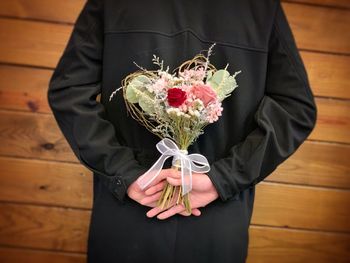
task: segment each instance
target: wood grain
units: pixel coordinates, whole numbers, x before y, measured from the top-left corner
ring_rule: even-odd
[[[18,246],[32,248],[32,254],[26,253],[29,257],[33,257],[39,260],[46,260],[48,252],[46,252],[42,255],[35,253],[33,249],[47,249],[55,251],[57,250],[73,252],[85,253],[87,245],[87,227],[89,223],[89,211],[85,211],[66,209],[40,207],[36,206],[13,204],[0,204],[0,244],[8,246]],[[249,247],[248,262],[280,262],[287,263],[306,262],[313,259],[319,262],[346,262],[350,254],[349,243],[350,245],[350,234],[330,233],[315,231],[310,231],[294,230],[283,228],[274,228],[251,225],[249,229],[250,239]],[[4,258],[8,260],[17,259],[11,262],[18,262],[21,257],[20,253],[16,254],[3,247],[0,251],[0,259],[2,263]],[[77,255],[72,255],[72,262],[81,262],[80,259],[76,259]],[[49,214],[51,220],[45,220]],[[67,221],[62,217],[69,218]],[[39,263],[44,261],[34,261]]]
[[[289,229],[285,229],[256,226],[251,226],[249,231],[250,233],[250,240],[247,263],[299,263],[304,262],[331,263],[348,263],[350,256],[350,236],[348,235],[297,230]]]
[[[350,23],[350,10],[342,9],[318,7],[306,5],[300,5],[288,3],[283,3],[283,9],[284,9],[289,23],[292,29],[298,47],[304,49],[331,52],[336,52],[350,54],[350,30],[348,30],[348,26]]]
[[[48,84],[53,70],[40,69],[16,66],[0,65],[0,105],[1,109],[28,111],[35,112],[50,113],[51,111],[48,104],[47,95]]]
[[[0,37],[8,41],[0,41],[0,61],[3,62],[54,68],[66,45],[72,29],[72,25],[66,25],[20,20],[14,19],[0,18]],[[319,7],[287,3],[283,3],[284,8],[296,39],[297,44],[299,48],[313,50],[345,53],[350,55],[350,31],[346,28],[350,21],[350,11],[339,9],[330,9]]]
[[[300,228],[321,230],[350,232],[350,210],[344,209],[350,200],[350,190],[329,189],[274,183],[265,181],[258,184],[256,190],[256,198],[252,222],[256,224],[260,224],[293,228]],[[8,173],[0,177],[0,201],[12,201],[40,205],[53,205],[73,207],[88,209],[92,209],[92,176],[81,176],[78,172],[71,169],[66,170],[63,165],[56,171],[50,169],[40,170],[40,161],[29,163],[24,161],[16,163],[17,168],[10,166],[12,160],[7,166]],[[3,164],[9,158],[0,158],[0,164]],[[50,168],[50,162],[45,166]],[[25,168],[32,168],[32,170],[25,170]],[[52,164],[51,168],[56,167]]]
[[[4,247],[0,247],[0,261],[3,263],[48,263],[46,262],[55,263],[86,263],[86,257],[85,253],[83,254],[74,253],[56,252],[49,251],[28,249],[18,248]]]
[[[53,0],[1,0],[0,5],[0,38],[7,41],[0,41],[0,62],[13,65],[0,65],[0,257],[0,263],[24,262],[81,263],[86,261],[86,246],[93,194],[92,173],[78,161],[58,128],[46,100],[46,93],[49,79],[66,45],[76,19],[86,0],[57,1]],[[350,154],[350,127],[348,114],[350,110],[350,85],[348,79],[350,72],[350,32],[348,28],[350,21],[350,0],[287,0],[282,3],[307,70],[313,92],[317,96],[318,118],[315,128],[306,141],[293,155],[262,182],[257,185],[250,237],[248,262],[294,263],[315,261],[319,263],[350,262],[350,212],[349,208],[350,194],[350,168],[348,158]]]
[[[37,160],[33,159],[20,159],[16,158],[0,157],[0,201],[12,201],[38,204],[82,208],[91,208],[93,191],[92,173],[82,165],[77,164]]]
[[[350,233],[350,210],[346,209],[350,201],[350,191],[346,190],[323,189],[304,186],[285,185],[277,183],[261,182],[256,189],[256,197],[252,219],[253,224],[276,226],[291,228],[296,228],[346,232]]]
[[[0,203],[0,244],[5,245],[46,249],[61,251],[82,252],[86,252],[86,243],[88,235],[88,230],[91,211],[86,211],[62,208],[38,206],[4,203]]]
[[[80,164],[57,162],[53,161],[4,157],[0,157],[0,200],[52,205],[77,207],[84,208],[91,208],[92,199],[92,174],[87,168]],[[320,186],[349,189],[350,183],[348,159],[350,148],[348,145],[342,145],[325,143],[309,142],[305,142],[297,151],[293,156],[279,166],[272,174],[265,178],[264,182],[278,182],[314,186]],[[23,196],[23,192],[28,193]]]
[[[349,235],[293,230],[256,226],[252,225],[249,230],[250,234],[250,239],[247,263],[292,263],[309,262],[314,260],[320,263],[327,263],[331,262],[338,263],[347,263],[350,256],[349,250],[350,239]],[[45,263],[49,261],[53,263],[81,263],[86,262],[86,254],[44,251],[42,250],[12,248],[0,247],[0,259],[2,263]]]
[[[310,4],[319,5],[327,7],[333,7],[346,8],[350,8],[350,1],[348,0],[286,0],[286,2],[291,2],[305,4]],[[285,0],[281,0],[283,1]]]
[[[270,181],[281,182],[313,186],[319,186],[339,188],[350,189],[350,168],[349,163],[350,149],[350,145],[324,142],[306,141],[291,157],[284,162],[268,177],[264,180]]]
[[[51,113],[47,100],[47,93],[49,81],[53,71],[51,70],[5,65],[0,65],[0,109],[5,109],[26,111],[46,113]],[[343,56],[324,54],[320,54],[312,52],[302,52],[301,54],[307,68],[312,90],[315,96],[321,96],[337,98],[350,98],[350,83],[347,79],[350,74],[350,56]]]
[[[30,2],[27,0],[2,0],[0,3],[0,16],[7,16],[20,18],[25,19],[35,19],[55,22],[68,23],[75,23],[76,19],[84,4],[87,0],[73,0],[62,2],[64,1],[46,0],[31,0]],[[323,6],[327,7],[337,7],[350,8],[350,2],[347,0],[285,0],[287,1],[282,0],[282,2],[297,3],[303,3]]]
[[[0,155],[13,155],[25,157],[37,156],[37,157],[63,161],[74,161],[76,158],[73,153],[58,127],[57,123],[52,115],[48,114],[38,114],[23,112],[19,112],[0,110],[0,142],[2,146],[0,150]],[[318,115],[316,125],[314,129],[311,133],[308,138],[309,139],[333,142],[350,142],[350,133],[348,132],[350,127],[350,118],[348,114],[350,111],[350,102],[330,99],[318,98],[316,100],[318,111]]]
[[[337,100],[330,98],[316,98],[316,101],[318,113],[316,125],[314,129],[308,138],[308,139],[337,142],[344,143],[350,143],[350,114],[349,116],[350,108],[350,104],[348,100]]]
[[[0,18],[0,39],[6,39],[6,41],[0,41],[0,62],[12,63],[28,65],[54,68],[66,45],[73,26],[21,20],[14,19]]]
[[[55,22],[74,23],[86,0],[71,0],[67,1],[45,0],[0,0],[0,15],[5,16],[15,17],[25,19],[35,19]]]
[[[313,52],[301,51],[300,53],[306,68],[309,79],[310,85],[315,96],[334,97],[332,98],[350,99],[350,82],[348,81],[350,74],[350,56],[335,55],[329,54],[325,54]]]
[[[60,161],[77,162],[77,159],[57,125],[57,123],[52,115],[46,114],[37,114],[9,111],[0,111],[0,155],[9,155],[21,157],[35,158]]]

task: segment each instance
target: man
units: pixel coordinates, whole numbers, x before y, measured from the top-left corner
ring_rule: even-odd
[[[94,172],[94,197],[88,243],[88,262],[185,262],[245,262],[249,239],[248,232],[254,201],[255,185],[264,179],[294,152],[308,136],[315,126],[317,110],[305,69],[280,2],[276,0],[257,1],[253,0],[193,1],[163,1],[157,0],[140,1],[88,0],[77,20],[70,39],[50,81],[48,93],[48,100],[58,124],[77,157],[88,168]],[[194,175],[192,196],[193,216],[185,216],[184,207],[178,206],[162,211],[155,207],[156,200],[166,180],[175,185],[179,184],[179,174],[165,166],[159,178],[143,192],[136,185],[137,178],[146,172],[159,156],[154,144],[160,140],[128,116],[120,93],[113,102],[108,100],[111,93],[124,77],[137,69],[133,61],[148,69],[152,68],[152,56],[157,53],[172,70],[202,50],[207,49],[213,42],[217,43],[211,62],[218,68],[223,68],[228,62],[231,66],[230,71],[242,70],[237,79],[239,86],[233,95],[223,101],[223,114],[218,121],[206,127],[204,134],[188,149],[189,153],[200,153],[208,158],[211,168],[208,173]],[[101,102],[96,102],[96,96],[101,92]]]

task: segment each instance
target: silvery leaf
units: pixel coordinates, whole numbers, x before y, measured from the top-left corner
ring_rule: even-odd
[[[143,75],[139,75],[130,81],[131,82],[127,85],[126,92],[126,99],[131,103],[138,103],[139,101],[139,94],[145,90],[145,86],[150,83],[151,83],[151,81],[147,76]]]

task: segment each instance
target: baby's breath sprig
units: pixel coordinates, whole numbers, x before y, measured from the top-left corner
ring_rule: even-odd
[[[148,72],[148,70],[144,68],[143,67],[138,65],[134,60],[133,62],[134,64],[143,71]]]
[[[215,43],[213,43],[209,48],[208,50],[205,65],[204,63],[205,68],[204,69],[206,73],[208,65],[210,62],[209,57],[211,56],[213,47],[217,44]]]
[[[113,97],[119,90],[123,89],[123,86],[120,87],[114,90],[111,94],[109,98],[109,101],[111,101]]]
[[[153,55],[153,60],[152,58],[153,63],[159,66],[161,71],[163,71],[163,68],[164,62],[162,59],[160,62],[160,58],[154,54]]]

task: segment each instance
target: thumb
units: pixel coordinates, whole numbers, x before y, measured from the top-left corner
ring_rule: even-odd
[[[176,179],[171,177],[167,177],[166,179],[168,182],[169,183],[172,185],[176,186],[180,186],[182,183],[181,179]]]

